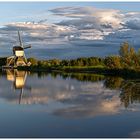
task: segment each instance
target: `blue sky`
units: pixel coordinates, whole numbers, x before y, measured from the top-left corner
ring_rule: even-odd
[[[140,11],[140,3],[136,2],[0,2],[0,21],[0,25],[4,23],[18,21],[24,21],[33,20],[37,17],[38,17],[37,15],[42,12],[58,7],[73,6],[92,6],[97,8],[108,9],[117,9],[125,12],[132,11]],[[39,17],[41,18],[41,13]]]

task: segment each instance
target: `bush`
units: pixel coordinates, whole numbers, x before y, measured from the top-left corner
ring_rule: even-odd
[[[38,64],[38,60],[34,58],[28,58],[27,61],[32,63],[30,64],[33,66],[37,66]]]

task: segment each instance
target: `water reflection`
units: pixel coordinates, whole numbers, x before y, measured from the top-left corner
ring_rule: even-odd
[[[13,83],[14,92],[15,90],[19,90],[20,94],[19,92],[19,105],[21,103],[24,90],[24,89],[31,90],[31,87],[30,87],[26,85],[25,84],[27,76],[27,72],[25,71],[19,71],[16,69],[8,69],[4,70],[6,71],[6,76],[8,81],[12,81]]]
[[[34,104],[43,105],[43,106],[47,105],[46,109],[50,114],[66,117],[74,118],[91,117],[103,115],[109,115],[123,112],[127,107],[127,110],[133,111],[136,106],[131,106],[131,105],[140,103],[140,80],[126,80],[120,77],[106,77],[102,75],[89,74],[85,74],[59,73],[33,73],[27,74],[27,72],[14,70],[15,71],[7,70],[6,73],[7,80],[12,81],[14,86],[14,90],[20,90],[20,95],[16,92],[11,96],[13,89],[11,91],[4,87],[0,87],[3,89],[3,92],[0,91],[0,97],[5,99],[11,103],[17,103],[17,96],[19,99],[19,104]],[[23,91],[26,90],[26,92],[23,99]]]
[[[140,103],[140,81],[138,80],[130,80],[132,81],[127,80],[129,81],[124,81],[122,86],[121,88],[121,92],[120,96],[121,102],[123,102],[125,107],[127,107],[131,104],[136,103]]]
[[[105,137],[103,138],[112,137],[140,137],[140,125],[139,121],[140,111],[139,107],[140,95],[139,89],[140,85],[140,81],[135,79],[124,79],[120,77],[108,77],[101,75],[78,73],[79,74],[67,73],[34,73],[30,73],[23,71],[4,71],[0,76],[0,125],[1,123],[0,132],[0,137],[61,137],[79,137],[77,138],[86,137]]]

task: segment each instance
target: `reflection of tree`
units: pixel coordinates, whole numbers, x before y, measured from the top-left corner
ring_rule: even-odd
[[[124,80],[123,78],[119,77],[106,77],[101,75],[89,74],[85,74],[82,73],[78,74],[69,74],[61,75],[65,80],[68,76],[69,77],[73,79],[76,79],[80,81],[87,81],[94,82],[104,80],[104,86],[107,88],[112,89],[116,89],[120,90],[121,94],[120,92],[120,99],[122,103],[123,103],[125,107],[128,107],[130,103],[131,104],[135,102],[140,102],[140,81],[134,81],[136,80],[132,81]]]
[[[49,74],[54,78],[58,77],[56,76],[60,76],[64,79],[70,78],[71,79],[75,79],[79,81],[86,82],[92,82],[103,81],[105,87],[111,89],[115,89],[120,90],[120,100],[124,105],[126,107],[130,106],[128,105],[136,102],[140,102],[140,81],[133,80],[129,81],[124,79],[120,77],[113,77],[111,76],[109,77],[101,75],[86,73],[69,73],[53,72],[49,73],[39,72],[38,75],[39,78],[48,76]]]
[[[72,79],[75,79],[79,81],[85,81],[94,82],[104,80],[105,77],[102,75],[91,74],[79,73],[74,73],[76,74],[72,73],[70,74],[61,74],[62,78],[65,79],[69,77]]]
[[[119,89],[120,91],[120,99],[122,103],[123,103],[125,107],[128,107],[130,103],[131,104],[132,104],[136,102],[140,102],[140,81],[135,81],[137,80],[132,81],[131,79],[131,81],[125,80],[119,77],[108,77],[106,78],[104,83],[105,87],[112,89]]]
[[[105,79],[104,86],[111,89],[120,89],[122,84],[124,80],[124,79],[120,77],[108,77]]]
[[[130,103],[131,104],[135,102],[140,102],[140,82],[132,81],[125,81],[121,89],[120,99],[122,103],[123,102],[125,107],[128,107]]]
[[[56,71],[54,72],[47,73],[45,72],[39,72],[37,73],[38,77],[39,78],[48,76],[49,73],[51,76],[51,77],[56,78],[57,76],[61,76],[63,79],[72,78],[70,79],[75,79],[79,81],[86,81],[93,82],[100,81],[105,79],[105,76],[103,75],[94,74],[88,73],[64,73]],[[30,75],[34,75],[32,72]]]

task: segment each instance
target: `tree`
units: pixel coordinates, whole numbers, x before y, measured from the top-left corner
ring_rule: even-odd
[[[117,68],[121,68],[121,61],[120,56],[109,56],[105,58],[104,63],[107,67],[112,69]]]
[[[119,53],[121,57],[121,62],[123,66],[123,67],[130,68],[135,68],[135,67],[137,63],[137,56],[134,48],[129,45],[128,42],[124,42],[121,46],[119,52]]]
[[[125,43],[121,44],[120,48],[119,53],[121,57],[127,57],[129,54],[129,47],[130,47],[128,43],[129,42],[123,42]]]

